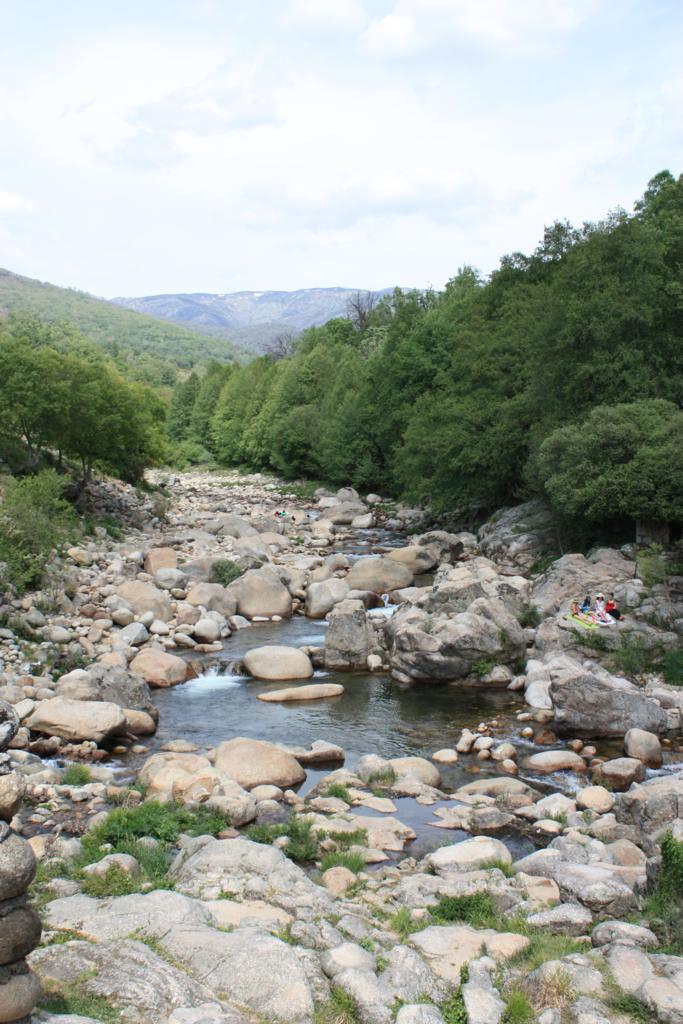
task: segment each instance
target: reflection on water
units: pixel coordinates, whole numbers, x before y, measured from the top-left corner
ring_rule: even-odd
[[[462,728],[519,706],[519,697],[506,691],[486,693],[455,686],[419,685],[408,689],[385,675],[365,673],[316,673],[316,678],[345,685],[345,692],[340,698],[284,704],[258,702],[256,694],[280,688],[287,683],[266,683],[230,673],[229,668],[254,646],[273,643],[295,646],[323,644],[326,624],[296,617],[288,622],[259,624],[240,631],[226,641],[223,656],[212,656],[210,673],[170,690],[155,691],[154,698],[160,710],[160,724],[154,746],[180,736],[206,748],[237,735],[304,746],[319,738],[340,745],[346,752],[348,765],[352,766],[363,753],[376,753],[385,758],[406,755],[430,755],[438,748],[455,744]],[[457,765],[443,775],[466,778],[465,769]]]

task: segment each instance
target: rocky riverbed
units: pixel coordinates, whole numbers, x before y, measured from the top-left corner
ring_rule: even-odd
[[[62,585],[1,605],[0,701],[4,701],[8,752],[0,776],[0,819],[12,825],[0,847],[0,919],[15,931],[6,951],[0,935],[0,1022],[28,1019],[41,984],[44,995],[34,1021],[231,1022],[253,1021],[436,1024],[683,1021],[683,959],[653,900],[664,837],[683,838],[682,689],[666,684],[646,652],[676,650],[683,634],[683,579],[646,586],[633,547],[564,555],[537,572],[551,529],[546,512],[537,504],[504,511],[475,534],[422,529],[420,513],[348,489],[304,500],[262,475],[188,473],[165,479],[169,510],[121,485],[102,485],[99,501],[117,504],[127,529],[117,541],[101,530],[57,564]],[[618,625],[590,631],[569,617],[570,601],[598,590],[613,591],[626,617]],[[34,914],[15,908],[38,863],[32,896],[42,916],[42,945]]]

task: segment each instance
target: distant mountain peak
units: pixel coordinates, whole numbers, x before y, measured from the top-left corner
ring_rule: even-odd
[[[364,293],[369,290],[336,286],[301,289],[292,291],[243,291],[219,294],[205,293],[175,293],[137,297],[118,297],[111,300],[115,304],[208,334],[225,337],[255,352],[262,352],[277,334],[285,332],[298,333],[305,328],[323,324],[333,318],[346,315],[350,299],[359,292]],[[390,294],[393,289],[388,288],[370,292],[377,298]]]

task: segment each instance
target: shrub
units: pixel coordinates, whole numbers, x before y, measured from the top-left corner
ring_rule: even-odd
[[[390,919],[388,923],[391,929],[396,932],[402,941],[406,939],[410,934],[425,927],[426,922],[424,923],[414,921],[411,915],[410,910],[406,907],[401,907]]]
[[[645,902],[644,911],[661,944],[659,951],[678,956],[683,955],[683,842],[677,840],[669,833],[663,839],[661,843],[662,862],[654,893]]]
[[[679,686],[683,686],[683,650],[667,651],[663,657],[662,667],[665,682],[670,685]]]
[[[85,785],[92,781],[92,774],[90,769],[87,765],[73,763],[68,766],[63,773],[61,783],[64,785],[77,787]]]
[[[225,559],[221,559],[212,564],[210,572],[210,582],[218,584],[226,587],[237,579],[242,575],[244,570],[231,560]]]
[[[518,616],[519,624],[524,628],[534,628],[539,625],[541,618],[538,608],[534,605],[527,605]]]
[[[358,1008],[354,998],[338,986],[331,988],[330,999],[316,1010],[314,1024],[358,1024],[359,1018]]]
[[[483,658],[474,663],[471,668],[471,674],[479,677],[483,677],[492,671],[495,667],[497,663],[496,659],[492,658]]]
[[[19,479],[11,479],[3,485],[3,501],[0,507],[0,561],[6,562],[9,581],[20,592],[39,581],[51,550],[65,542],[70,533],[76,529],[76,515],[63,497],[66,481],[53,470],[43,470],[35,476]]]
[[[367,779],[368,786],[387,787],[393,784],[396,780],[396,774],[394,770],[391,766],[387,766],[386,768],[380,769],[370,774]]]
[[[614,651],[611,659],[615,670],[629,677],[639,679],[648,673],[658,671],[662,660],[662,651],[659,645],[652,646],[636,634],[629,631],[623,633],[620,646]]]

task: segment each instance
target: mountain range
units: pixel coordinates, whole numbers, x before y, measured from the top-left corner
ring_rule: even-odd
[[[226,338],[238,345],[254,352],[262,352],[278,334],[287,333],[296,334],[308,327],[322,324],[333,318],[347,314],[350,300],[357,295],[367,293],[358,289],[339,287],[302,289],[293,291],[244,291],[221,294],[205,293],[176,293],[136,297],[116,297],[112,302],[127,309],[173,323],[216,337]],[[377,299],[390,293],[392,288],[369,293]]]

